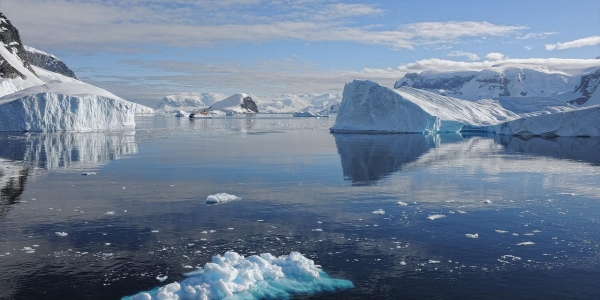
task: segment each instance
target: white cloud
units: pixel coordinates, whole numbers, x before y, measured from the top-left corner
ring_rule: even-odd
[[[533,48],[533,46],[531,45],[526,45],[523,47],[527,50],[532,50]]]
[[[459,42],[463,39],[502,36],[519,33],[527,27],[498,25],[487,22],[426,22],[407,24],[395,29],[381,29],[377,26],[357,25],[352,22],[356,16],[376,16],[386,13],[375,6],[363,4],[332,4],[321,1],[279,1],[265,2],[249,0],[223,1],[205,0],[201,1],[181,0],[170,1],[162,0],[139,0],[125,1],[107,0],[102,2],[90,1],[79,2],[67,0],[3,0],[2,10],[18,28],[25,43],[41,49],[52,51],[56,49],[86,53],[102,51],[135,51],[150,45],[161,45],[175,47],[199,47],[229,42],[240,43],[258,43],[277,40],[296,40],[314,42],[341,41],[372,45],[380,45],[398,49],[412,49],[416,46]]]
[[[559,33],[557,32],[541,32],[537,33],[528,33],[522,36],[515,37],[520,40],[533,39],[543,39],[551,35],[555,35]]]
[[[489,53],[486,55],[486,59],[494,61],[502,60],[506,58],[503,54],[496,52],[491,52],[493,53]]]
[[[480,59],[480,58],[477,54],[468,52],[460,51],[453,51],[449,53],[448,56],[453,57],[466,57],[470,60],[472,61],[476,61]]]
[[[546,50],[560,50],[572,48],[576,48],[588,46],[592,46],[600,44],[600,36],[590,36],[592,37],[588,37],[564,43],[548,44],[545,45]]]

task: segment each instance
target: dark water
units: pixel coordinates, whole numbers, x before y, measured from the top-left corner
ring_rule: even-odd
[[[600,294],[600,201],[600,140],[595,138],[559,138],[552,140],[449,135],[334,135],[327,132],[335,120],[258,116],[189,121],[166,116],[138,117],[136,132],[69,134],[0,134],[0,299],[116,299],[185,278],[183,274],[209,261],[212,256],[232,250],[245,255],[267,252],[280,256],[296,250],[318,263],[330,276],[352,280],[357,288],[332,294],[298,295],[299,298],[345,299],[597,299]],[[219,205],[205,205],[206,196],[222,192],[236,195],[244,199]],[[169,275],[163,284],[155,276]],[[93,172],[97,174],[82,177],[81,172]],[[371,213],[379,209],[386,211],[381,215]],[[469,238],[465,234],[478,234],[478,238]],[[432,215],[445,216],[429,221]]]

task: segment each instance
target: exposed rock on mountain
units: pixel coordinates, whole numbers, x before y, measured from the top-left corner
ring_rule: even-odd
[[[26,53],[30,63],[35,66],[39,67],[43,69],[57,73],[76,79],[78,79],[74,72],[62,61],[55,56],[36,49],[28,46],[24,46]]]
[[[27,75],[23,73],[17,65],[16,67],[14,63],[8,60],[16,58],[22,66],[35,75],[35,73],[31,66],[19,35],[18,31],[6,17],[5,15],[0,12],[0,42],[2,42],[3,50],[8,51],[8,53],[13,55],[13,57],[7,57],[7,53],[0,53],[0,58],[2,62],[0,65],[0,78],[6,78],[13,79],[19,77],[23,79],[27,79]]]

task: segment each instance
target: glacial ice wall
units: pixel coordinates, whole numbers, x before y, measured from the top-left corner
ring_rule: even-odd
[[[38,93],[25,96],[14,100],[0,101],[0,131],[75,131],[82,132],[100,130],[116,130],[133,129],[135,125],[134,118],[137,108],[135,103],[93,95],[69,95],[53,93]]]

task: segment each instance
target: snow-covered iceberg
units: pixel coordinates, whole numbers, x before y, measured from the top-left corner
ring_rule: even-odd
[[[497,105],[491,105],[447,97],[407,87],[395,90],[390,89],[371,81],[354,80],[353,82],[346,84],[335,125],[331,128],[331,132],[377,132],[400,133],[447,132],[459,132],[464,126],[477,127],[485,127],[518,118],[518,115]]]
[[[600,120],[600,106],[578,108],[557,100],[542,97],[536,104],[510,97],[493,100],[470,101],[449,97],[426,91],[404,86],[394,90],[382,86],[374,82],[356,80],[345,85],[343,98],[335,125],[331,128],[331,132],[372,132],[395,133],[433,133],[475,131],[509,135],[560,136],[600,136],[600,131],[596,126]]]
[[[331,278],[309,259],[297,252],[277,257],[268,253],[264,254],[245,257],[235,252],[227,252],[223,255],[214,256],[211,263],[206,263],[203,269],[190,273],[188,278],[180,282],[174,282],[147,292],[142,292],[130,297],[124,297],[125,300],[158,299],[164,300],[173,299],[284,299],[290,298],[295,294],[311,294],[320,292],[342,290],[354,287],[351,281]]]
[[[152,109],[127,101],[103,89],[87,84],[76,79],[31,65],[25,49],[22,44],[17,30],[4,15],[0,13],[0,23],[2,27],[0,34],[0,131],[84,131],[133,129],[135,125],[134,117],[137,112],[149,113]],[[49,68],[54,67],[59,61],[53,56],[53,64],[40,64]],[[30,52],[37,50],[29,48]]]

